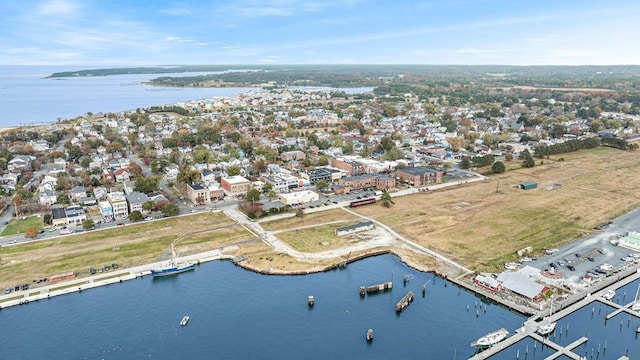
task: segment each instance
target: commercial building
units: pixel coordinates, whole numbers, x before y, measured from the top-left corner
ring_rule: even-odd
[[[367,222],[363,222],[356,224],[348,226],[341,227],[336,229],[335,232],[338,236],[346,235],[357,232],[364,231],[373,230],[374,226],[373,222],[369,221],[365,221]]]
[[[224,199],[224,191],[220,187],[212,186],[208,186],[199,183],[195,183],[187,186],[186,191],[186,195],[189,200],[196,205],[207,204],[220,200]]]
[[[250,181],[242,176],[237,175],[232,177],[222,178],[221,181],[221,185],[223,189],[226,194],[236,196],[234,195],[246,194],[250,187]]]
[[[443,172],[438,170],[433,169],[425,166],[419,166],[417,167],[408,167],[401,169],[397,170],[396,176],[399,181],[403,181],[408,184],[412,186],[425,186],[423,185],[442,183]]]
[[[279,201],[285,205],[299,205],[319,200],[319,195],[315,192],[308,190],[299,191],[295,192],[280,194]]]
[[[331,166],[341,170],[344,170],[347,174],[347,176],[355,176],[360,175],[365,173],[365,165],[358,161],[344,158],[331,158]]]
[[[374,174],[364,174],[364,175],[344,177],[338,180],[337,184],[346,189],[345,193],[355,190],[369,190],[374,189],[387,190],[395,188],[395,179],[386,175]]]

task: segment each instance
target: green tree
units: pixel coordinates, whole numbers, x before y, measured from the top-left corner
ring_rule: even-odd
[[[524,150],[520,153],[520,157],[523,161],[522,166],[525,168],[531,168],[535,166],[535,161],[530,153],[526,148],[525,150]]]
[[[273,186],[270,182],[266,182],[262,187],[262,192],[264,193],[268,193],[273,190]]]
[[[129,214],[129,220],[132,222],[137,222],[143,219],[143,216],[141,212],[137,210],[133,211]]]
[[[147,177],[143,176],[137,179],[134,185],[134,190],[140,192],[145,193],[145,194],[157,191],[159,188],[159,177],[155,176],[151,176]]]
[[[163,207],[161,211],[163,214],[164,215],[168,217],[175,216],[179,214],[179,206],[174,203],[169,203]]]
[[[321,180],[316,183],[316,188],[318,191],[322,191],[328,187],[330,185],[325,181]]]
[[[43,223],[46,225],[50,225],[52,221],[52,215],[48,213],[43,216]]]
[[[496,161],[492,166],[492,172],[496,174],[497,174],[505,172],[505,164],[500,161]]]
[[[471,160],[467,157],[465,157],[460,161],[459,166],[462,169],[466,169],[464,170],[471,168]]]
[[[384,190],[380,198],[381,203],[383,207],[390,208],[394,203],[390,195],[387,190]]]
[[[150,200],[142,204],[142,207],[143,211],[149,212],[154,211],[157,209],[156,203],[154,201]]]
[[[235,176],[240,175],[241,169],[239,166],[233,165],[227,169],[227,175],[231,177],[231,176]]]
[[[297,208],[295,215],[297,217],[302,217],[304,215],[304,211],[301,207]]]
[[[92,230],[95,226],[94,221],[91,219],[87,219],[82,222],[82,226],[84,230]]]
[[[252,188],[253,189],[249,189],[246,194],[246,200],[252,203],[254,203],[258,201],[260,197],[260,192],[258,189]]]
[[[277,198],[278,198],[278,194],[275,190],[271,190],[267,193],[267,198],[268,196],[269,200],[273,200]]]

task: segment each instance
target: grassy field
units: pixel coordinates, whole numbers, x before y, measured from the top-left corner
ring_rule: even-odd
[[[291,217],[283,219],[262,222],[261,225],[265,230],[272,231],[276,231],[288,229],[294,229],[307,226],[343,220],[357,220],[357,217],[341,209],[336,209],[325,211],[305,214],[303,217]]]
[[[352,238],[346,236],[339,236],[335,234],[336,228],[346,226],[357,224],[356,220],[349,222],[344,222],[328,224],[319,224],[316,226],[295,229],[278,233],[277,237],[298,251],[311,253],[336,249],[348,245]]]
[[[1,236],[6,236],[20,234],[24,234],[27,227],[34,226],[39,229],[43,229],[43,223],[41,217],[30,216],[25,218],[24,220],[20,218],[17,220],[11,220],[0,235]]]
[[[501,267],[504,261],[516,259],[516,251],[527,246],[539,250],[567,243],[591,232],[595,226],[640,206],[640,194],[637,190],[640,185],[640,157],[637,152],[625,152],[608,148],[599,148],[556,156],[533,168],[515,170],[493,177],[485,182],[466,185],[445,190],[418,194],[394,199],[395,205],[388,209],[381,206],[358,207],[358,212],[382,222],[411,239],[478,270],[495,270]],[[526,191],[518,189],[516,185],[526,181],[538,182],[538,188]],[[544,190],[546,185],[562,184],[557,190]],[[557,161],[561,156],[565,161]]]
[[[252,238],[249,233],[222,214],[208,212],[186,217],[170,218],[152,222],[147,222],[100,231],[89,232],[14,246],[0,247],[0,288],[21,283],[29,283],[33,279],[47,278],[52,275],[71,271],[86,273],[89,266],[98,267],[117,262],[122,267],[135,266],[161,260],[167,256],[166,251],[171,242],[186,234],[185,229],[197,231],[183,238],[175,248],[181,256],[211,250]]]

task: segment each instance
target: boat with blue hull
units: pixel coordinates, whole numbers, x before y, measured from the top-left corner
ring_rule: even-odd
[[[166,263],[160,267],[155,269],[151,269],[151,274],[155,277],[162,277],[167,276],[174,275],[195,269],[195,264],[186,263],[180,264],[177,261],[177,260],[174,248],[172,243],[171,250],[171,259]]]

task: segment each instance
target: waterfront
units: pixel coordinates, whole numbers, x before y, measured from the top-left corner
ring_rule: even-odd
[[[0,66],[0,127],[41,124],[84,115],[88,112],[96,113],[117,112],[158,105],[171,104],[182,101],[229,96],[256,90],[256,88],[195,88],[155,87],[139,83],[161,76],[191,76],[201,73],[161,74],[137,74],[106,76],[47,79],[43,78],[55,72],[77,70],[77,67],[45,66]]]
[[[5,324],[0,332],[6,359],[56,358],[63,359],[211,358],[214,353],[216,358],[292,359],[307,358],[395,358],[462,359],[474,354],[469,343],[484,334],[504,326],[511,330],[521,325],[525,317],[493,303],[484,303],[472,293],[434,276],[409,269],[394,256],[384,255],[349,264],[345,269],[301,276],[266,276],[244,270],[226,261],[217,261],[201,265],[196,271],[165,279],[143,278],[1,310],[0,323]],[[394,277],[393,291],[360,298],[359,287],[389,280]],[[395,304],[409,289],[416,294],[416,300],[398,316],[395,312]],[[376,338],[369,344],[364,340],[367,328],[374,328]],[[181,329],[179,322],[184,315],[190,315],[189,325]],[[307,305],[307,295],[315,295],[315,306],[310,309]],[[402,275],[411,275],[412,279],[403,288]],[[421,286],[428,280],[426,297],[421,297]],[[8,324],[18,327],[22,331],[14,331]]]

